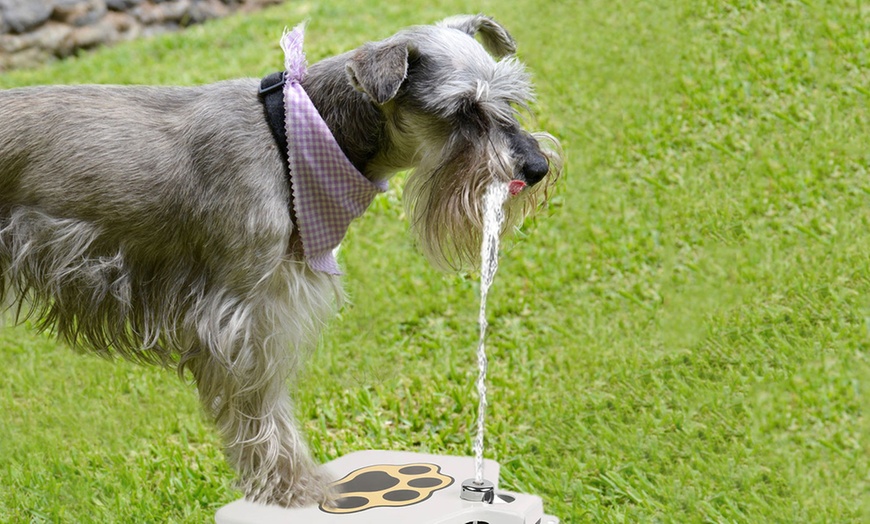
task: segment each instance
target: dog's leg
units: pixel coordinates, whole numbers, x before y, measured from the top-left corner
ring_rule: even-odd
[[[277,504],[288,507],[301,506],[322,502],[326,497],[327,481],[319,474],[294,419],[291,400],[282,377],[275,372],[261,389],[248,389],[244,384],[250,377],[235,374],[222,363],[209,358],[198,360],[192,367],[203,404],[214,417],[216,425],[225,442],[227,458],[239,475],[238,485],[248,499],[259,502]],[[261,382],[263,377],[255,377]]]
[[[247,498],[254,501],[292,507],[309,505],[325,501],[328,493],[328,483],[311,457],[294,417],[287,381],[292,375],[302,354],[316,342],[320,327],[333,308],[338,283],[330,277],[314,274],[300,263],[287,262],[244,298],[234,301],[226,293],[204,300],[203,314],[196,321],[195,338],[201,346],[193,349],[185,366],[192,371],[205,409],[213,417],[225,443],[228,459],[240,475],[239,483]]]

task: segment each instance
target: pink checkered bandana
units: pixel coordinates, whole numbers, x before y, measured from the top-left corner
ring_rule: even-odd
[[[378,192],[387,191],[386,182],[374,183],[365,178],[347,158],[301,85],[306,73],[306,59],[303,51],[304,27],[300,25],[285,34],[280,42],[285,54],[285,78],[284,93],[290,174],[297,228],[300,234],[304,257],[310,269],[335,275],[341,275],[334,252],[343,239],[352,220],[362,215]]]

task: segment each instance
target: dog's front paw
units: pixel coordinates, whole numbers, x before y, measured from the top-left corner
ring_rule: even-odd
[[[321,468],[315,468],[303,474],[289,475],[278,475],[257,485],[244,486],[245,498],[258,503],[276,505],[288,508],[295,508],[325,504],[336,497],[330,481]]]

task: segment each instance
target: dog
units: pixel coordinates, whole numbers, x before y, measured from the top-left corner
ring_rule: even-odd
[[[274,124],[264,99],[290,85],[283,74],[274,85],[249,78],[193,87],[108,86],[47,86],[0,91],[0,295],[20,320],[29,319],[79,350],[173,368],[194,379],[204,410],[217,427],[241,489],[249,500],[288,507],[321,503],[330,498],[329,482],[310,455],[294,417],[288,383],[344,297],[330,253],[320,253],[325,268],[314,264],[304,232],[321,226],[316,214],[303,225],[292,160],[285,156],[281,141],[296,136],[293,129]],[[542,204],[561,170],[563,158],[557,139],[546,133],[528,133],[519,124],[531,113],[532,79],[515,56],[516,42],[502,25],[484,15],[459,15],[434,24],[407,28],[388,38],[315,63],[296,79],[295,89],[309,98],[348,165],[379,191],[396,172],[409,171],[402,194],[411,228],[424,255],[439,269],[458,270],[476,267],[481,237],[481,198],[487,186],[495,182],[509,184],[514,198],[507,198],[505,232]]]

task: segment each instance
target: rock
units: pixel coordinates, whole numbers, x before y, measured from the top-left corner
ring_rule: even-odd
[[[246,12],[268,5],[279,3],[286,0],[0,0],[0,71],[18,67],[30,67],[53,56],[64,57],[73,54],[76,50],[156,34],[179,30],[186,26],[225,16],[233,12]]]
[[[18,35],[5,34],[0,36],[0,56],[13,54],[26,48],[27,46]]]
[[[33,48],[43,49],[51,53],[61,45],[72,30],[71,26],[55,22],[49,22],[44,24],[34,31],[28,33],[17,35],[0,35],[0,51],[7,53],[17,53],[23,50]]]
[[[76,5],[89,3],[89,0],[35,0],[40,1],[45,4],[50,4],[53,8],[70,9],[75,7]]]
[[[159,12],[156,4],[147,2],[132,9],[131,13],[135,16],[137,20],[143,24],[148,25],[159,23]]]
[[[194,3],[189,10],[190,23],[201,23],[208,20],[227,16],[230,12],[226,5],[219,0],[201,0]]]
[[[133,9],[132,12],[140,22],[147,25],[162,24],[170,22],[179,22],[184,18],[190,6],[189,0],[178,0],[180,1],[169,3],[159,3],[147,2]]]
[[[41,64],[52,58],[52,53],[40,48],[32,47],[10,55],[3,56],[3,64],[5,69],[14,69],[31,68]]]
[[[139,26],[133,16],[127,13],[121,12],[110,12],[105,15],[105,20],[109,23],[120,33],[124,33],[129,31],[133,28]]]
[[[52,17],[55,20],[76,26],[82,26],[92,24],[104,16],[107,10],[104,0],[55,0],[55,5]]]
[[[162,25],[151,25],[143,26],[142,33],[142,37],[149,37],[161,35],[176,31],[182,28],[176,24],[164,24]]]
[[[233,2],[228,3],[235,7],[240,13],[248,13],[273,5],[281,4],[284,0],[249,0],[243,3]]]
[[[0,0],[0,10],[6,23],[11,31],[15,33],[22,33],[40,25],[50,18],[52,11],[52,4],[48,2],[29,0]]]
[[[49,21],[38,29],[28,35],[34,39],[34,46],[41,48],[53,53],[62,46],[64,42],[72,32],[73,28],[65,24]]]
[[[118,11],[126,11],[142,3],[142,0],[106,0],[105,2],[108,9]]]
[[[179,0],[175,2],[171,2],[161,3],[158,8],[162,13],[161,15],[164,21],[171,22],[182,23],[186,21],[191,5],[190,0]]]
[[[133,16],[127,13],[121,12],[109,12],[106,16],[104,20],[113,26],[118,35],[118,40],[131,40],[137,38],[142,35],[142,26],[138,24]]]
[[[73,30],[66,42],[71,50],[83,49],[95,47],[102,44],[112,43],[118,39],[118,33],[114,26],[105,20],[102,20],[94,24],[77,28]]]

